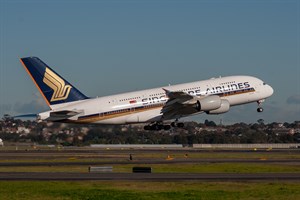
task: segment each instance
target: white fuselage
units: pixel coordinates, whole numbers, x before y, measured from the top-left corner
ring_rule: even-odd
[[[51,112],[55,111],[74,110],[81,112],[79,116],[78,115],[68,119],[66,122],[79,123],[117,124],[140,123],[148,123],[172,119],[162,119],[162,115],[161,110],[168,100],[165,90],[172,91],[181,91],[196,97],[204,97],[212,95],[217,95],[222,99],[226,99],[229,103],[232,106],[260,101],[272,95],[273,91],[272,87],[266,84],[261,80],[257,78],[249,76],[228,76],[230,77],[215,78],[207,80],[169,86],[120,94],[84,100],[61,104],[52,107],[52,110],[39,114],[39,118],[43,120],[48,118]],[[203,113],[200,111],[194,114]],[[185,116],[177,116],[180,117],[187,117]]]

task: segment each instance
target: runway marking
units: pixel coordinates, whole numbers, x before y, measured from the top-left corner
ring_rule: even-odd
[[[199,158],[201,159],[193,158],[185,158],[167,159],[153,159],[144,159],[140,158],[135,160],[127,160],[128,155],[121,157],[117,157],[124,160],[122,161],[114,161],[116,160],[108,161],[81,161],[75,162],[77,161],[67,162],[0,162],[0,167],[15,167],[22,166],[20,167],[31,166],[65,166],[86,165],[90,165],[107,164],[111,165],[120,164],[173,164],[206,163],[300,163],[300,159],[244,159],[205,159]]]

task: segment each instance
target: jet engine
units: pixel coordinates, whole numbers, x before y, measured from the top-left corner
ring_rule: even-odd
[[[230,104],[229,104],[228,100],[224,99],[222,100],[221,101],[221,106],[218,108],[214,110],[207,111],[206,113],[209,114],[220,114],[228,112],[230,108]]]
[[[199,111],[203,111],[207,112],[208,111],[215,110],[221,107],[221,101],[222,101],[219,96],[215,95],[211,95],[213,96],[208,96],[198,100],[197,101],[196,109]]]

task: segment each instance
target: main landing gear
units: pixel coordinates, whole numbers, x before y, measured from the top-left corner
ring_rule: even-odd
[[[175,121],[176,122],[172,122],[171,125],[173,127],[183,128],[184,127],[184,123]]]
[[[169,124],[163,124],[158,122],[148,125],[144,126],[144,130],[152,130],[156,131],[165,130],[170,130],[172,126],[173,127],[183,128],[184,127],[184,123],[175,121],[176,122],[172,122],[169,126]]]
[[[163,130],[170,130],[171,128],[171,126],[170,125],[166,125],[158,123],[153,123],[155,124],[152,124],[144,126],[144,130],[152,130],[156,131]]]
[[[263,107],[262,109],[261,105],[264,101],[264,99],[262,100],[257,101],[258,105],[257,112],[263,112]]]

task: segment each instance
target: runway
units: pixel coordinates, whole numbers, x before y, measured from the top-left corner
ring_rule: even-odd
[[[107,180],[117,181],[167,181],[165,182],[172,181],[300,181],[300,173],[254,173],[256,174],[248,173],[78,173],[56,172],[0,172],[0,180],[4,181],[82,181],[86,180],[95,181],[109,181]]]
[[[285,163],[296,164],[300,165],[300,159],[259,159],[261,158],[253,159],[217,159],[191,158],[187,159],[177,158],[173,160],[155,159],[142,159],[130,161],[125,159],[121,161],[88,161],[80,162],[82,161],[76,162],[78,161],[66,162],[7,162],[1,163],[0,161],[0,167],[22,167],[29,166],[27,167],[40,166],[72,166],[83,165],[87,166],[92,165],[110,165],[133,164],[186,164],[191,163],[195,164],[200,163]]]

